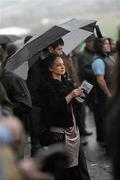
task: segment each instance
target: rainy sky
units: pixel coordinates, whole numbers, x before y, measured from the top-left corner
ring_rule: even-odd
[[[116,36],[117,30],[118,25],[119,27],[120,11],[120,1],[118,0],[58,0],[18,0],[0,0],[0,28],[11,27],[15,26],[17,27],[30,29],[32,33],[33,32],[37,32],[41,29],[63,22],[72,18],[90,19],[97,20],[99,25],[100,25],[105,34],[111,35],[112,36]]]

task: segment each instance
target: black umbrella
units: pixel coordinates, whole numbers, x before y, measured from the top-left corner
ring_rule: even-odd
[[[75,30],[74,30],[64,36],[63,37],[64,43],[65,45],[63,49],[65,54],[67,55],[68,54],[76,47],[87,38],[94,33],[80,29],[77,29]]]
[[[54,26],[47,31],[42,34],[36,35],[29,41],[20,49],[10,58],[6,65],[6,68],[9,70],[14,70],[24,62],[28,60],[29,61],[33,59],[31,58],[41,51],[57,40],[62,37],[65,42],[66,51],[65,53],[71,50],[77,46],[81,41],[86,40],[84,39],[88,37],[93,33],[92,29],[93,29],[93,23],[95,27],[96,21],[71,19],[73,20],[71,20],[65,23],[61,24],[57,26]],[[92,27],[91,29],[90,27],[90,31],[86,30],[84,30],[82,29],[87,27],[88,26]],[[70,46],[67,48],[68,44]],[[32,63],[31,63],[29,64],[34,64]],[[74,42],[76,43],[73,43]]]
[[[99,38],[103,38],[103,36],[100,29],[98,25],[96,25],[95,28],[97,37]]]
[[[0,34],[0,44],[5,44],[16,41],[17,40],[21,38],[15,35],[5,34]]]
[[[95,26],[95,25],[97,21],[93,20],[79,19],[74,19],[76,18],[72,19],[67,22],[61,24],[60,26],[71,30],[80,29],[78,28],[89,31],[93,33]]]
[[[80,42],[82,42],[91,35],[93,34],[96,22],[95,20],[87,20],[79,19],[81,20],[77,19],[73,19],[71,20],[66,23],[64,23],[58,26],[60,26],[70,30],[70,33],[67,33],[64,37],[63,35],[63,39],[65,43],[64,50],[65,54],[69,54],[72,50],[80,44]]]

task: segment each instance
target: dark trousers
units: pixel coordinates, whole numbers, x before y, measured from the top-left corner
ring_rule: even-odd
[[[41,130],[40,121],[40,117],[41,109],[38,107],[33,106],[30,116],[30,128],[31,144],[31,155],[34,156],[34,155],[41,146],[40,143],[40,136]]]
[[[101,97],[101,99],[96,100],[98,101],[93,101],[93,110],[94,116],[96,127],[96,135],[97,141],[101,142],[104,141],[105,141],[105,113],[106,115],[105,108],[105,102],[106,102],[104,98],[104,101]]]
[[[85,120],[85,115],[86,117],[85,112],[85,104],[82,104],[79,108],[78,114],[79,113],[80,114],[79,117],[80,117],[79,120],[79,125],[80,135],[83,135],[86,129]]]

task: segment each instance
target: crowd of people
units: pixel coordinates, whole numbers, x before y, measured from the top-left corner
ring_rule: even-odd
[[[119,159],[120,155],[119,150],[119,133],[120,129],[119,116],[119,84],[120,48],[120,41],[115,42],[109,37],[98,37],[93,34],[85,40],[83,49],[81,51],[80,47],[75,48],[69,55],[63,53],[64,42],[62,38],[58,39],[43,50],[31,58],[35,59],[34,63],[29,67],[27,81],[24,80],[13,72],[8,71],[6,68],[6,64],[10,57],[18,50],[14,44],[0,44],[0,157],[2,160],[0,163],[0,179],[5,180],[20,180],[24,179],[33,180],[74,180],[90,180],[90,176],[87,167],[86,159],[84,153],[83,146],[88,144],[82,140],[82,137],[92,135],[92,132],[87,131],[85,124],[86,115],[85,111],[86,105],[93,112],[96,128],[96,142],[105,148],[107,153],[112,156],[113,168],[114,175],[115,180],[119,180]],[[83,97],[85,92],[80,86],[84,80],[93,85],[93,88],[83,103],[79,102],[76,97]],[[25,159],[24,149],[26,136],[30,136],[31,150],[31,157]],[[43,161],[40,160],[42,155],[41,150],[46,153],[47,158]],[[52,147],[52,145],[64,146],[64,150],[60,151],[59,148]],[[27,36],[24,40],[24,44],[28,42],[33,36]]]

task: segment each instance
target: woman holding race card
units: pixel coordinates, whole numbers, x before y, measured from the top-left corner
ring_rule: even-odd
[[[49,137],[48,140],[43,134],[42,141],[42,145],[47,145],[57,143],[64,143],[69,156],[69,161],[64,173],[63,174],[61,178],[63,180],[72,180],[76,180],[80,178],[79,158],[80,142],[80,138],[79,129],[77,125],[78,122],[76,120],[76,115],[74,111],[77,105],[78,101],[74,98],[83,95],[83,91],[80,87],[76,88],[74,88],[73,84],[65,78],[64,79],[65,69],[64,62],[60,56],[55,54],[51,54],[47,59],[45,64],[46,74],[47,78],[48,76],[48,81],[43,86],[41,89],[41,95],[40,104],[42,108],[42,112],[41,112],[43,123],[44,121],[45,127],[48,129],[47,133]]]

